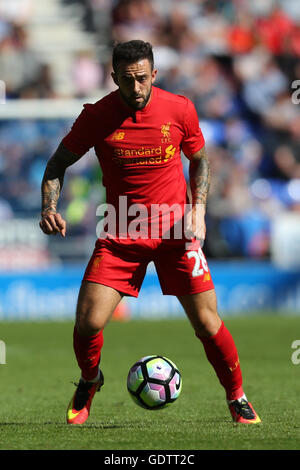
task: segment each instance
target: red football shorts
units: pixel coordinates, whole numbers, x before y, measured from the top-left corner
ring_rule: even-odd
[[[141,239],[136,240],[128,239],[97,239],[92,257],[87,266],[83,280],[90,281],[109,286],[126,295],[138,297],[146,272],[148,264],[152,261],[154,262],[163,294],[179,296],[203,292],[214,288],[207,262],[199,243],[195,241],[186,248],[186,240],[164,240]]]

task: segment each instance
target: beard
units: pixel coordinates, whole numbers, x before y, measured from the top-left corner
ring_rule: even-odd
[[[152,84],[151,87],[148,93],[145,97],[140,95],[139,95],[137,96],[142,98],[144,99],[140,101],[137,101],[134,99],[138,97],[135,95],[132,95],[129,97],[123,94],[122,90],[119,87],[119,91],[121,96],[127,105],[132,108],[138,110],[143,109],[147,104],[150,98],[152,91]]]

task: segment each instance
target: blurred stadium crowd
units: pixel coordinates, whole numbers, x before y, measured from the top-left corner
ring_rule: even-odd
[[[47,61],[47,54],[39,54],[31,41],[33,0],[2,0],[0,4],[0,79],[5,83],[7,100],[30,99],[78,98],[82,99],[115,89],[110,77],[110,54],[113,43],[138,38],[150,41],[154,47],[155,60],[159,73],[156,85],[169,91],[188,96],[195,103],[209,154],[213,176],[208,206],[206,253],[212,257],[268,257],[270,248],[270,232],[273,218],[287,211],[300,211],[300,109],[297,88],[291,88],[300,78],[300,10],[298,0],[209,0],[51,0],[56,4],[80,13],[80,27],[92,40],[91,45],[68,50],[70,93],[60,88],[54,77],[58,75],[55,60]],[[0,220],[16,217],[36,217],[40,210],[40,184],[46,161],[70,127],[70,121],[61,119],[39,120],[3,120],[0,106]],[[61,203],[73,235],[95,233],[95,209],[104,196],[99,183],[99,172],[92,154],[70,170]],[[188,168],[184,159],[184,169]]]

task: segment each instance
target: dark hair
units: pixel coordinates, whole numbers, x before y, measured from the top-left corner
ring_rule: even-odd
[[[114,71],[116,71],[117,67],[120,62],[124,62],[128,64],[134,63],[143,59],[148,59],[151,65],[153,71],[154,63],[152,46],[149,42],[145,42],[141,40],[131,40],[131,41],[115,44],[112,55],[112,63]]]

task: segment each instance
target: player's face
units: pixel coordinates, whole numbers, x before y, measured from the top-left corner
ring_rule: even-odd
[[[112,73],[112,77],[114,81],[119,87],[119,91],[124,101],[131,107],[136,110],[143,109],[148,102],[151,95],[152,87],[156,77],[157,71],[156,69],[152,70],[151,65],[148,59],[143,59],[135,63],[127,64],[122,62],[119,64],[116,72]]]

